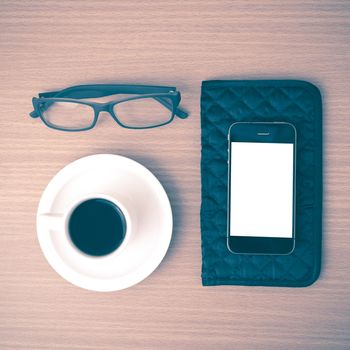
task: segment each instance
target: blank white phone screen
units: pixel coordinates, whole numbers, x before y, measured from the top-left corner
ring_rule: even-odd
[[[231,168],[230,191],[230,236],[236,236],[292,238],[293,232],[293,144],[286,143],[231,142]]]

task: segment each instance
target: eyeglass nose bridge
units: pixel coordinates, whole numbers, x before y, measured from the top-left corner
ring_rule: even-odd
[[[96,124],[99,118],[100,112],[106,112],[110,117],[120,125],[123,126],[120,122],[115,114],[114,109],[114,105],[117,104],[113,101],[109,101],[111,102],[99,103],[95,103],[93,107],[94,108],[95,118],[95,124]]]
[[[95,103],[93,107],[94,107],[95,115],[97,117],[99,116],[100,112],[106,112],[112,115],[113,117],[112,108],[112,104],[109,102],[105,103]]]

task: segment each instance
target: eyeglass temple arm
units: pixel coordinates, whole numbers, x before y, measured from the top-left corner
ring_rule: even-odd
[[[60,91],[57,91],[53,92],[48,92],[40,93],[38,94],[39,98],[44,97],[42,98],[59,97],[56,95],[58,95],[62,92]],[[39,114],[35,111],[37,110],[33,110],[29,115],[33,118],[38,118],[39,116]],[[51,105],[53,103],[49,103],[44,107],[47,107]]]
[[[152,97],[156,100],[169,110],[172,111],[173,109],[172,104],[168,102],[165,98],[159,97]],[[184,119],[188,117],[188,113],[181,109],[182,108],[177,107],[174,112],[174,114],[178,116],[179,118]]]
[[[123,93],[121,92],[111,91],[91,90],[86,91],[80,91],[84,94],[79,93],[75,94],[77,96],[65,96],[63,97],[80,98],[85,98],[102,97],[114,94]],[[39,97],[47,98],[56,97],[60,97],[61,93],[67,90],[61,90],[63,91],[58,91],[39,93]],[[173,112],[173,107],[171,103],[168,102],[166,98],[160,97],[154,97],[155,101],[156,100],[169,110]],[[174,112],[179,118],[184,119],[188,117],[188,113],[179,107],[177,107]],[[35,118],[39,117],[38,113],[35,110],[30,113],[31,118]],[[132,85],[131,88],[135,88]],[[124,87],[120,88],[124,90]],[[120,90],[119,88],[114,90]]]

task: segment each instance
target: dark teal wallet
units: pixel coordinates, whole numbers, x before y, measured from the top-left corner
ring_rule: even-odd
[[[321,95],[317,87],[307,82],[296,80],[232,80],[230,81],[206,81],[202,82],[201,105],[201,139],[202,143],[201,158],[202,199],[201,210],[202,268],[202,282],[203,286],[218,285],[245,285],[299,287],[311,285],[320,275],[321,255],[322,219],[322,106]],[[256,255],[234,254],[229,251],[226,244],[227,236],[227,182],[228,174],[227,137],[230,124],[241,121],[282,121],[292,123],[297,129],[296,195],[296,214],[295,249],[290,255]]]

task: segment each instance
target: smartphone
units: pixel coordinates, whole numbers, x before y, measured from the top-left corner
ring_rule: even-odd
[[[228,177],[228,224],[227,245],[229,250],[234,253],[245,254],[289,254],[293,251],[295,243],[295,189],[296,183],[295,179],[296,169],[296,129],[292,124],[283,122],[238,122],[231,125],[228,137],[229,172]]]

